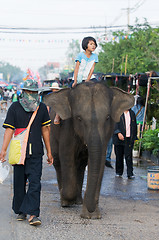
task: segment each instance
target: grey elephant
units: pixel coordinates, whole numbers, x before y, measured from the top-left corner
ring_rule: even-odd
[[[58,183],[61,199],[61,204],[63,207],[72,205],[73,204],[83,204],[81,215],[81,217],[86,218],[99,219],[101,216],[98,204],[101,185],[105,163],[105,152],[107,144],[113,132],[115,122],[118,122],[122,113],[134,105],[134,97],[120,89],[114,87],[110,88],[108,87],[102,82],[92,83],[94,82],[86,82],[78,85],[74,88],[70,89],[63,89],[57,92],[49,94],[44,98],[44,102],[51,108],[50,115],[53,123],[55,112],[61,116],[61,125],[51,125],[51,133],[50,137],[53,157],[54,157],[54,166],[56,170]],[[88,162],[88,167],[87,184],[83,202],[82,199],[82,188],[85,168]]]

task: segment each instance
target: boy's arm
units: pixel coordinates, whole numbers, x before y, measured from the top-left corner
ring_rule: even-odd
[[[10,128],[6,128],[4,135],[2,147],[0,154],[0,160],[1,162],[5,162],[6,160],[5,158],[8,146],[10,142],[14,132],[14,130]]]
[[[89,81],[90,80],[92,75],[94,71],[95,65],[96,64],[95,61],[89,73],[86,81]]]
[[[53,157],[51,153],[50,138],[50,126],[46,125],[48,126],[43,126],[42,129],[42,134],[44,142],[46,147],[48,159],[47,160],[49,165],[52,165],[53,163]]]
[[[74,84],[73,82],[72,87],[76,86],[77,84],[77,78],[80,64],[79,60],[78,62],[77,60],[74,72]]]

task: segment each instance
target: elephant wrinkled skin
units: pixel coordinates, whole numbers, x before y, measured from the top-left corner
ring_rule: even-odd
[[[95,219],[102,218],[98,207],[99,196],[105,163],[105,153],[107,144],[113,132],[115,122],[118,122],[122,113],[134,105],[134,97],[120,89],[114,87],[110,88],[106,86],[103,82],[91,83],[93,82],[85,82],[71,89],[67,88],[50,94],[44,98],[44,102],[51,108],[50,115],[52,122],[50,136],[53,158],[54,156],[54,166],[56,170],[59,189],[61,197],[61,203],[62,207],[74,204],[83,204],[81,217]],[[82,200],[82,187],[85,168],[88,161],[88,173],[86,190],[84,196],[84,200]],[[53,123],[55,112],[61,116],[61,125],[54,125]]]

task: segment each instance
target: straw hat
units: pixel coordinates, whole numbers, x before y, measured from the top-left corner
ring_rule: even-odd
[[[53,82],[51,85],[50,89],[55,89],[60,90],[62,88],[60,88],[58,83],[57,82]]]

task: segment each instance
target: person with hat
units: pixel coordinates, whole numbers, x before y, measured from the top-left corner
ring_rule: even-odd
[[[50,87],[51,90],[54,91],[61,90],[61,88],[60,88],[58,83],[57,82],[53,82]]]
[[[34,120],[30,128],[29,136],[27,144],[26,155],[24,165],[19,165],[17,164],[13,166],[14,170],[13,184],[14,192],[12,207],[13,211],[18,214],[17,219],[19,221],[25,220],[28,214],[30,216],[29,220],[30,225],[40,225],[42,221],[38,218],[40,214],[40,198],[41,186],[42,164],[42,158],[44,154],[42,139],[42,136],[45,144],[48,159],[47,160],[49,165],[53,165],[53,158],[51,153],[49,125],[52,124],[45,104],[40,102],[40,99],[38,93],[38,84],[35,80],[29,79],[24,82],[24,84],[19,101],[13,102],[9,108],[3,126],[5,129],[4,137],[2,147],[0,154],[0,158],[1,162],[5,162],[7,148],[13,135],[14,131],[18,129],[19,131],[26,128],[34,111],[38,109]],[[26,183],[27,179],[29,182],[27,192],[26,190]]]
[[[52,92],[55,92],[61,89],[59,86],[60,85],[56,82],[53,82],[51,85],[50,90],[51,88]],[[54,124],[60,124],[60,116],[57,114],[56,113],[54,120]]]

